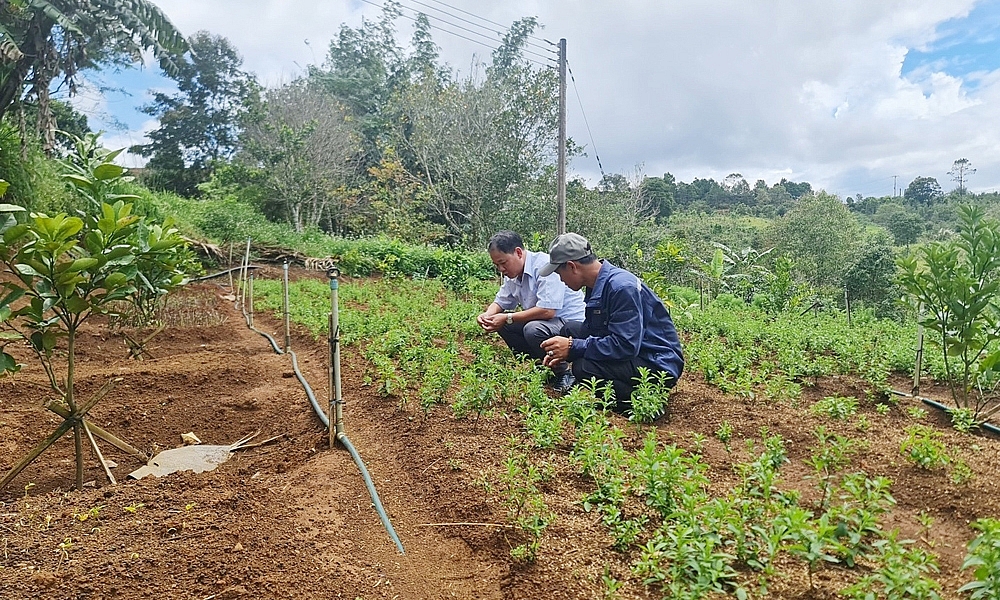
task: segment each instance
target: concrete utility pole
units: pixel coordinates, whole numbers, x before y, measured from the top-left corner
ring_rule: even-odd
[[[566,39],[562,38],[559,42],[558,49],[559,79],[559,113],[557,187],[557,234],[561,235],[566,232],[566,108],[567,72]]]

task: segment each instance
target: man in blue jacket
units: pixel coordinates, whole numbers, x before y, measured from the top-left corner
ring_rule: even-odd
[[[538,272],[541,277],[556,272],[569,289],[578,290],[586,286],[585,303],[585,319],[583,323],[567,323],[558,336],[547,339],[540,346],[547,353],[543,363],[552,366],[571,361],[573,375],[577,381],[595,379],[613,384],[616,412],[627,413],[631,411],[631,394],[639,374],[638,367],[644,367],[655,373],[666,373],[670,379],[669,385],[674,385],[682,374],[684,362],[680,341],[667,309],[654,292],[635,275],[595,256],[588,241],[577,233],[566,233],[556,238],[549,249],[549,263]]]

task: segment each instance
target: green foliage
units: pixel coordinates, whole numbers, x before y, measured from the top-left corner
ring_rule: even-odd
[[[916,425],[906,428],[906,436],[900,446],[900,452],[916,465],[923,469],[930,470],[946,466],[950,461],[945,444],[940,440],[941,433],[927,426]]]
[[[715,437],[722,442],[727,451],[730,451],[730,443],[732,439],[733,431],[733,425],[728,421],[723,421],[716,430]]]
[[[927,313],[919,319],[922,324],[936,334],[936,341],[941,349],[953,399],[958,407],[973,409],[977,420],[986,419],[996,408],[989,399],[1000,382],[1000,350],[994,342],[1000,338],[1000,308],[996,300],[1000,285],[1000,222],[986,218],[981,207],[969,205],[960,208],[959,238],[948,242],[933,242],[899,261],[902,272],[900,281],[914,303],[922,306]]]
[[[858,312],[849,328],[845,315],[833,311],[805,316],[787,312],[772,316],[752,307],[733,305],[721,307],[712,304],[703,311],[692,310],[690,319],[678,319],[677,323],[685,337],[686,370],[702,373],[707,382],[726,392],[746,397],[756,397],[762,393],[771,399],[798,398],[800,386],[810,378],[835,374],[857,374],[866,381],[868,392],[877,397],[886,393],[890,371],[912,368],[916,326],[872,318],[871,313]],[[931,357],[928,365],[934,365],[936,359]]]
[[[552,474],[547,465],[538,465],[531,461],[528,455],[519,451],[516,438],[511,441],[511,448],[505,463],[505,468],[500,474],[497,489],[508,512],[509,520],[514,523],[526,538],[524,542],[511,548],[511,555],[515,560],[532,563],[537,556],[543,533],[555,516],[548,508],[538,487],[540,483],[551,478]]]
[[[95,212],[99,210],[102,202],[133,201],[137,199],[135,195],[118,193],[125,172],[124,168],[114,163],[114,159],[125,149],[110,151],[101,146],[98,134],[88,133],[81,138],[74,136],[68,136],[74,150],[64,159],[57,161],[62,170],[61,177],[75,192],[87,202],[86,212]]]
[[[821,426],[813,431],[818,443],[811,451],[810,459],[805,460],[807,464],[813,468],[822,492],[821,508],[826,508],[830,499],[834,483],[843,470],[850,464],[851,458],[857,451],[857,444],[854,440],[837,435],[828,434],[825,428]]]
[[[206,180],[217,162],[229,158],[236,149],[238,123],[255,86],[252,76],[241,71],[242,58],[226,38],[200,30],[189,39],[190,59],[179,63],[176,72],[169,76],[177,83],[178,91],[171,95],[154,90],[153,101],[140,109],[159,120],[159,128],[147,133],[150,143],[131,147],[132,152],[148,157],[146,183],[156,189],[164,189],[188,196],[197,195],[197,185]]]
[[[832,419],[843,420],[857,413],[858,401],[855,397],[828,396],[814,403],[810,410],[815,414],[824,415]]]
[[[776,223],[773,232],[779,253],[794,256],[804,277],[815,287],[834,286],[839,287],[845,270],[850,264],[861,236],[861,226],[838,197],[820,193],[803,197],[797,206]]]
[[[906,188],[903,195],[904,199],[909,203],[916,206],[929,205],[942,199],[943,193],[941,186],[935,178],[931,177],[916,177]]]
[[[877,317],[896,318],[901,314],[897,302],[902,293],[896,280],[896,266],[894,252],[884,234],[872,236],[865,240],[844,276],[844,284],[853,309],[868,307],[872,309]]]
[[[992,599],[1000,597],[1000,520],[993,518],[982,518],[973,523],[972,527],[982,532],[968,544],[968,551],[962,566],[963,570],[972,568],[975,579],[962,586],[958,592],[969,592],[971,600]]]
[[[3,284],[6,297],[1,310],[4,317],[21,320],[31,333],[23,333],[41,359],[54,389],[61,390],[51,362],[57,336],[68,335],[70,346],[70,371],[65,392],[72,405],[72,347],[76,330],[89,316],[106,312],[116,301],[129,300],[148,312],[157,300],[181,282],[188,259],[182,240],[175,230],[155,224],[145,224],[123,200],[129,196],[112,193],[123,174],[122,169],[110,162],[117,152],[98,152],[96,136],[77,141],[77,157],[64,162],[66,179],[95,210],[76,218],[61,213],[52,217],[39,213],[33,214],[27,223],[20,223],[12,216],[7,216],[1,228],[0,258],[15,278]],[[29,303],[15,310],[10,304],[21,297],[29,298]]]
[[[187,51],[187,44],[160,9],[149,1],[95,3],[81,0],[54,2],[47,0],[17,3],[17,10],[4,10],[2,55],[4,64],[0,85],[0,119],[15,104],[21,101],[25,90],[37,100],[43,147],[50,152],[54,146],[54,120],[49,103],[52,84],[61,74],[68,89],[75,90],[80,72],[90,68],[141,62],[144,51],[151,51],[166,72],[175,73],[181,55]]]
[[[639,367],[639,375],[631,397],[631,411],[630,420],[640,423],[649,423],[660,417],[666,411],[670,392],[674,383],[671,376],[664,372],[654,373],[644,367]]]
[[[853,600],[939,600],[941,586],[927,575],[939,571],[935,558],[924,550],[912,546],[913,540],[898,540],[895,531],[888,538],[875,541],[874,546],[876,551],[873,558],[878,566],[875,570],[841,592]]]
[[[787,255],[782,255],[776,259],[773,271],[766,277],[764,286],[760,293],[756,294],[753,299],[754,305],[771,314],[775,314],[798,308],[810,291],[809,287],[795,281],[794,276],[795,262]]]
[[[975,413],[970,409],[957,408],[949,411],[949,415],[951,420],[952,426],[958,431],[964,433],[969,433],[978,428],[980,424],[977,422]]]
[[[893,202],[887,202],[878,207],[872,219],[875,223],[883,227],[891,235],[895,245],[899,246],[913,244],[924,231],[925,224],[923,219],[919,213],[909,208]]]

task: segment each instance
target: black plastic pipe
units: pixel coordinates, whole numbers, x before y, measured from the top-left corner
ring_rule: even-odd
[[[899,396],[914,398],[921,400],[924,404],[940,410],[946,413],[950,414],[953,409],[941,403],[926,397],[922,397],[895,390],[891,390],[892,393]],[[981,428],[995,434],[1000,435],[1000,428],[989,423],[984,422],[977,425]]]
[[[363,461],[344,431],[336,432],[335,437],[349,452],[360,472],[371,497],[375,508],[387,532],[395,544],[400,554],[405,556],[405,550],[386,513],[370,475]],[[300,371],[295,353],[289,348],[285,351],[281,350],[272,336],[253,327],[246,311],[242,311],[250,329],[268,339],[272,347],[277,354],[288,354],[292,360],[293,372],[305,391],[314,411],[326,428],[332,428],[329,419],[318,402],[312,389]],[[339,385],[339,363],[335,367],[337,374],[337,381]],[[336,355],[339,360],[339,352]],[[286,341],[288,336],[286,332]]]

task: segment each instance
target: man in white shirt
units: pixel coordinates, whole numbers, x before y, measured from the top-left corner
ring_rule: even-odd
[[[543,252],[525,251],[520,235],[512,231],[500,231],[491,238],[488,249],[491,259],[503,276],[503,282],[493,302],[477,318],[477,322],[486,332],[498,332],[513,352],[530,356],[539,361],[547,355],[540,346],[543,341],[559,334],[565,324],[572,321],[583,322],[585,309],[582,291],[571,291],[554,272],[541,278],[538,271],[549,264],[549,255]],[[553,386],[560,391],[567,391],[574,383],[572,372],[564,362],[553,366],[554,380]]]

